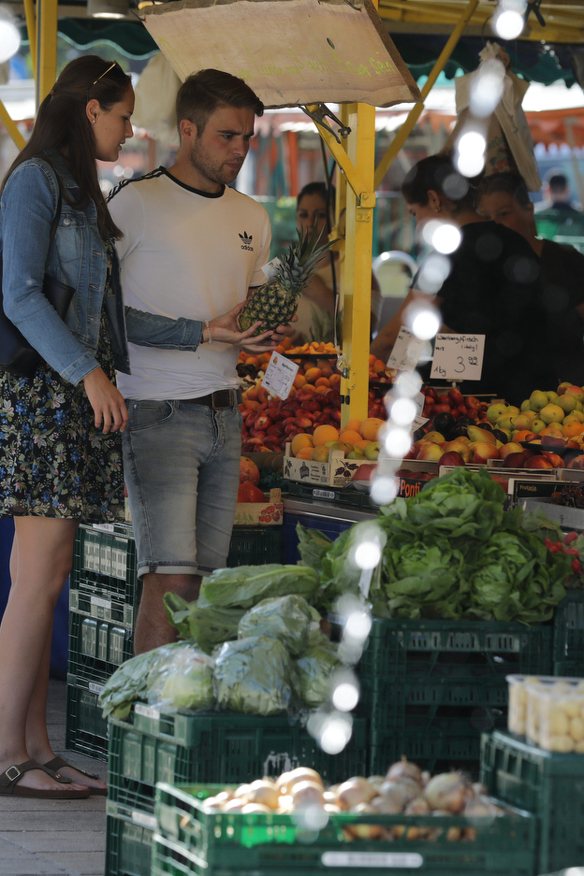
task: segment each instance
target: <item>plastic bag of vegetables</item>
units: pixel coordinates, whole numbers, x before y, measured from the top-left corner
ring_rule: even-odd
[[[303,597],[295,595],[269,598],[263,600],[244,614],[239,623],[238,630],[238,638],[242,639],[251,636],[266,636],[279,639],[293,656],[297,655],[305,651],[309,644],[309,634],[312,623],[318,627],[320,620],[320,616],[316,610],[311,607]]]
[[[299,680],[295,665],[285,646],[277,639],[262,636],[245,638],[237,641],[225,643],[214,651],[215,666],[214,673],[217,702],[221,708],[235,712],[262,715],[273,715],[293,707],[298,699]]]
[[[159,647],[131,658],[125,662],[110,676],[99,695],[99,702],[103,709],[103,717],[111,717],[122,720],[128,716],[133,702],[139,699],[146,700],[148,688],[148,677],[151,670],[171,660],[175,651],[185,647],[184,641]],[[194,648],[194,642],[190,646]]]
[[[172,649],[166,659],[158,661],[149,672],[147,680],[147,698],[149,703],[167,711],[175,711],[179,709],[204,710],[214,705],[215,699],[213,684],[213,662],[210,657],[191,645],[182,643],[182,647]]]
[[[300,682],[300,693],[303,704],[309,708],[317,708],[328,699],[330,693],[332,673],[341,665],[338,656],[338,646],[328,641],[328,644],[321,644],[308,648],[296,661]]]

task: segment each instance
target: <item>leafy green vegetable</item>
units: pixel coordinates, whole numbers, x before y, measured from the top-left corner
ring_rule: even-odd
[[[208,709],[215,703],[213,684],[213,660],[190,644],[182,643],[182,648],[173,649],[167,660],[160,661],[150,670],[147,680],[147,698],[149,703],[167,711],[174,711],[180,708],[195,710]]]
[[[147,699],[148,681],[149,674],[156,666],[171,660],[175,651],[185,647],[185,642],[178,642],[160,647],[136,656],[121,664],[107,681],[99,695],[99,702],[103,709],[103,715],[123,720],[127,717],[131,709],[131,705],[136,699]]]
[[[341,665],[338,655],[338,647],[329,641],[327,644],[322,644],[308,648],[296,662],[300,680],[300,691],[303,704],[309,708],[317,708],[330,697],[331,675],[335,669]]]
[[[263,637],[250,637],[233,642],[228,642],[214,651],[215,665],[214,675],[218,702],[221,708],[235,712],[262,715],[273,715],[286,710],[295,704],[298,697],[299,682],[297,670],[287,649],[278,639]]]
[[[204,599],[209,604],[217,606],[250,608],[265,598],[293,594],[301,595],[309,601],[314,597],[320,586],[319,577],[317,571],[307,566],[291,565],[268,564],[259,566],[242,566],[217,570],[204,580],[201,590],[200,605]]]
[[[242,639],[251,636],[266,636],[279,639],[294,657],[307,649],[309,641],[309,635],[311,624],[318,624],[321,616],[308,604],[304,598],[296,595],[264,599],[241,617],[238,628],[238,638]]]
[[[169,592],[164,595],[163,599],[167,615],[171,624],[176,627],[181,638],[193,639],[204,652],[209,654],[217,644],[237,638],[238,623],[246,611],[241,608],[232,608],[201,604],[203,600],[199,600],[189,603],[176,594]]]
[[[322,564],[322,558],[333,542],[327,535],[316,529],[306,528],[299,521],[296,525],[296,532],[299,540],[298,549],[301,559],[301,564],[308,566],[320,572]]]

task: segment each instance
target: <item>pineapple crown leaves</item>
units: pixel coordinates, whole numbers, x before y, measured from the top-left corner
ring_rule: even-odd
[[[311,231],[303,233],[300,229],[297,230],[298,242],[290,244],[287,252],[281,260],[281,274],[285,276],[297,290],[297,295],[307,283],[318,262],[322,257],[338,240],[327,241],[323,244],[317,246],[323,235],[324,229],[319,232],[316,224]]]

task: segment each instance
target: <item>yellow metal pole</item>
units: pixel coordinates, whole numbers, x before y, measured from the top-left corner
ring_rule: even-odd
[[[37,81],[36,85],[37,107],[47,95],[56,80],[57,58],[57,35],[58,13],[58,0],[38,0],[37,11]]]
[[[343,275],[343,352],[350,368],[342,401],[341,424],[345,425],[349,419],[364,420],[367,416],[368,404],[372,253],[373,211],[375,204],[374,181],[375,146],[375,108],[365,104],[355,104],[349,106],[349,125],[351,132],[347,141],[347,154],[356,169],[357,176],[366,186],[357,196],[348,186],[346,194],[346,216],[345,259]]]
[[[379,187],[381,182],[415,125],[424,108],[423,103],[418,103],[412,107],[408,117],[399,130],[379,164],[375,172],[375,190]],[[470,0],[459,21],[436,62],[432,71],[421,91],[423,98],[427,97],[437,78],[445,65],[470,19],[478,6],[479,0]]]
[[[29,40],[31,61],[32,62],[33,76],[36,80],[37,60],[37,49],[36,16],[33,0],[24,0],[24,8],[26,20],[27,30]]]
[[[19,131],[15,123],[10,116],[3,102],[0,100],[0,119],[6,128],[8,133],[11,137],[18,149],[21,150],[24,146],[26,142],[24,138]]]

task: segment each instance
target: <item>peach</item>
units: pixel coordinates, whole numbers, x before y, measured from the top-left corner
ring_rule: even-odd
[[[305,371],[304,375],[307,382],[311,384],[315,384],[316,380],[322,377],[322,372],[320,368],[315,367],[311,367]]]
[[[313,434],[313,440],[314,446],[324,445],[329,441],[335,441],[339,439],[339,431],[334,426],[323,424],[315,427]]]
[[[293,456],[297,457],[299,451],[303,448],[313,448],[314,446],[313,437],[306,433],[299,433],[293,437],[291,444],[291,451]]]
[[[377,418],[366,418],[361,425],[360,430],[359,430],[362,437],[369,440],[377,440],[379,431],[385,424],[384,420]]]

